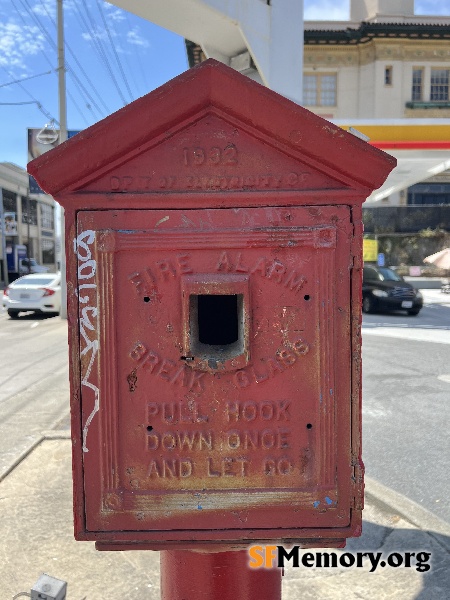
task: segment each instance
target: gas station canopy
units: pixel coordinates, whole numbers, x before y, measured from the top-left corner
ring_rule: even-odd
[[[346,121],[338,120],[332,121],[337,125],[356,134],[362,134],[370,144],[383,150],[397,158],[397,166],[388,177],[382,187],[372,193],[366,202],[377,202],[393,194],[450,169],[450,119],[398,119],[394,120],[360,120]]]

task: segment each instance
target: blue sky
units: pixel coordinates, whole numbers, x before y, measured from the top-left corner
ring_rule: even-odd
[[[69,129],[83,129],[162,84],[188,68],[183,38],[171,33],[101,0],[64,0],[64,16],[66,40],[67,82],[67,112]],[[27,160],[26,131],[28,127],[41,128],[53,118],[58,120],[58,104],[56,34],[56,0],[0,0],[0,117],[0,162],[7,161],[25,167]],[[344,20],[349,18],[349,0],[304,0],[305,19]],[[450,0],[416,0],[416,14],[450,15]]]

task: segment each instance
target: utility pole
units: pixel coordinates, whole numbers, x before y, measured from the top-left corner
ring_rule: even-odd
[[[9,285],[8,272],[8,268],[6,252],[6,231],[4,215],[3,190],[0,186],[0,216],[1,222],[2,244],[2,250],[3,272],[3,280],[5,288]]]
[[[31,261],[30,261],[32,254],[31,250],[30,227],[31,220],[30,207],[30,202],[29,193],[27,193],[26,203],[27,217],[27,247],[28,269],[28,274],[32,273],[31,272]]]
[[[67,138],[67,120],[66,97],[65,64],[64,34],[63,11],[63,0],[57,0],[57,30],[58,62],[58,86],[60,135],[59,144],[63,143]],[[60,315],[62,319],[67,319],[67,297],[66,274],[65,239],[65,223],[64,210],[61,206],[60,218],[61,240],[61,263],[60,267],[61,273],[61,311]]]

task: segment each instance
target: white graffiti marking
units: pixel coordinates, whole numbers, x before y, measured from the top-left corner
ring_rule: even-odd
[[[87,434],[91,423],[100,406],[100,392],[98,387],[90,381],[90,376],[96,360],[99,346],[97,336],[97,324],[98,310],[96,304],[96,293],[97,285],[93,283],[83,283],[77,287],[76,292],[81,305],[88,305],[82,307],[80,319],[80,356],[82,357],[90,353],[90,358],[87,367],[82,366],[82,385],[94,391],[94,406],[86,421],[83,430],[83,452],[88,452],[87,443]],[[95,239],[95,232],[91,230],[81,232],[73,243],[75,253],[78,260],[78,281],[94,279],[96,271],[96,261],[92,258],[91,245]]]

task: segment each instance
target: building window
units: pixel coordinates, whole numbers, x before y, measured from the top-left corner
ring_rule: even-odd
[[[337,84],[337,78],[336,74],[305,74],[303,80],[303,104],[306,106],[336,106]]]
[[[393,82],[393,67],[391,66],[387,66],[385,67],[384,78],[384,85],[389,86],[391,86]]]
[[[6,212],[11,212],[16,213],[17,209],[16,194],[7,190],[3,189],[3,210]]]
[[[38,225],[37,212],[37,201],[24,197],[21,198],[22,212],[22,223],[26,224],[28,223],[31,225]]]
[[[413,68],[412,77],[412,88],[411,101],[422,101],[423,97],[423,68]]]
[[[42,253],[42,262],[45,264],[55,264],[55,245],[53,240],[42,239],[41,243]]]
[[[45,229],[49,229],[53,230],[54,226],[54,214],[53,207],[45,204],[41,204],[41,227]]]
[[[445,101],[449,101],[449,93],[450,71],[449,69],[431,69],[431,79],[430,100],[436,102]]]
[[[430,183],[423,182],[414,185],[408,188],[407,204],[411,205],[445,205],[450,206],[450,183]],[[433,225],[433,227],[442,226],[445,222],[445,218],[442,218],[439,222]]]

